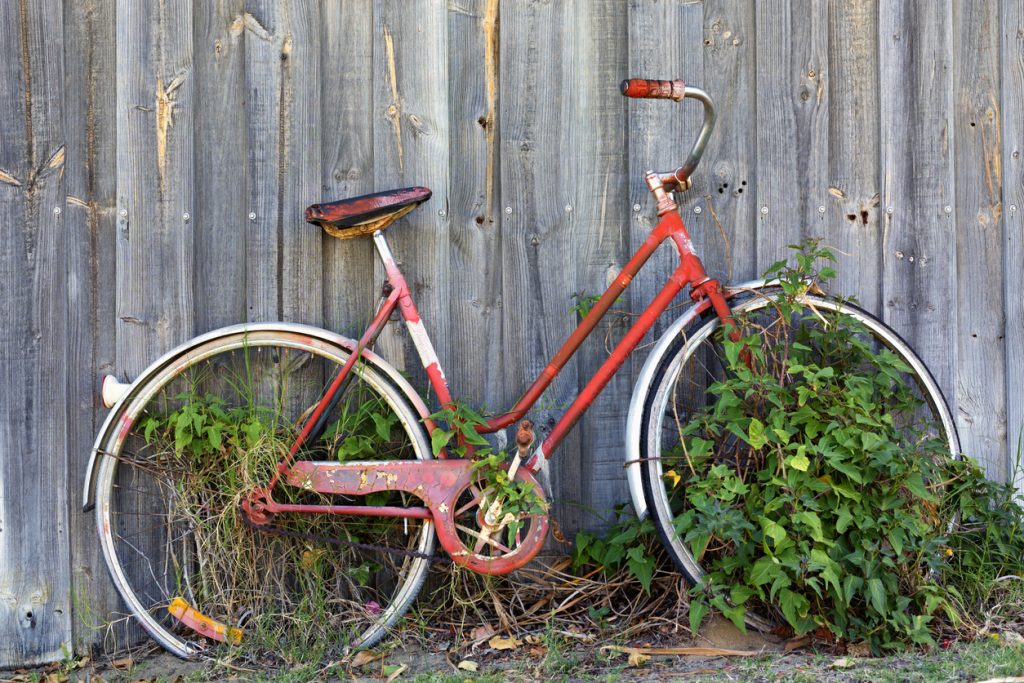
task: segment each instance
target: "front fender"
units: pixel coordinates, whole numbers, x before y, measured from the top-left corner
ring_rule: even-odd
[[[710,307],[710,301],[705,299],[690,307],[664,332],[650,352],[637,377],[631,398],[626,421],[625,466],[628,486],[634,509],[640,520],[647,516],[647,508],[642,485],[640,467],[640,439],[643,408],[649,393],[654,374],[662,358],[676,337],[698,320]],[[768,281],[759,279],[723,288],[727,300],[746,292],[777,286],[777,280]]]
[[[86,470],[83,491],[83,511],[88,512],[94,508],[96,473],[101,459],[103,444],[108,441],[111,431],[116,428],[121,408],[136,396],[140,388],[165,367],[198,346],[223,337],[233,336],[241,332],[258,332],[279,330],[303,335],[338,347],[351,353],[358,347],[357,341],[323,329],[303,324],[277,322],[273,323],[241,324],[217,329],[189,340],[162,356],[150,365],[138,376],[111,409],[101,427],[95,440]],[[389,379],[403,392],[415,411],[423,418],[427,418],[431,412],[417,392],[397,370],[373,351],[364,348],[361,355],[364,359]]]

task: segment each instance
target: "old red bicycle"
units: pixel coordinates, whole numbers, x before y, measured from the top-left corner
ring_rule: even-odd
[[[86,510],[94,506],[102,549],[113,580],[132,615],[165,648],[185,658],[209,650],[212,642],[240,643],[265,615],[326,624],[344,646],[364,647],[381,639],[413,602],[436,556],[435,539],[451,562],[478,572],[502,575],[526,564],[543,548],[548,527],[544,493],[534,476],[674,299],[687,287],[692,304],[654,344],[638,378],[628,412],[625,462],[636,513],[651,515],[673,561],[691,581],[699,581],[703,570],[675,526],[676,502],[660,457],[680,444],[681,425],[713,399],[705,389],[726,372],[721,339],[765,331],[764,345],[776,344],[779,288],[770,280],[725,287],[706,273],[678,212],[673,193],[686,190],[714,126],[715,109],[708,94],[677,81],[628,80],[622,84],[626,97],[700,101],[704,109],[703,125],[684,164],[672,172],[645,174],[660,220],[624,268],[512,409],[479,425],[478,433],[494,433],[519,423],[515,447],[500,471],[534,495],[539,507],[514,506],[472,458],[457,458],[437,435],[451,432],[435,410],[452,404],[452,394],[406,280],[388,246],[384,232],[395,221],[429,199],[429,189],[410,188],[310,206],[305,218],[341,240],[370,235],[387,273],[379,304],[367,329],[358,340],[309,326],[286,323],[247,324],[211,331],[165,354],[129,384],[107,377],[103,396],[112,409],[96,440],[85,487]],[[536,445],[529,424],[521,421],[662,243],[674,244],[680,264],[556,424]],[[812,324],[857,324],[866,345],[896,354],[906,366],[906,382],[920,396],[921,420],[958,454],[955,425],[939,389],[920,358],[891,329],[864,310],[808,289],[803,295]],[[435,407],[372,347],[383,329],[396,315],[403,322],[428,378]]]

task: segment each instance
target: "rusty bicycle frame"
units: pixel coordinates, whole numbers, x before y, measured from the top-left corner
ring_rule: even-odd
[[[352,370],[364,350],[370,348],[396,310],[404,322],[440,405],[452,405],[451,392],[408,285],[380,230],[375,230],[372,239],[386,270],[386,283],[375,315],[360,339],[355,352],[350,355],[323,394],[266,487],[253,491],[242,507],[255,524],[266,524],[278,513],[331,514],[411,518],[435,521],[439,541],[454,561],[482,573],[504,574],[529,562],[541,548],[547,529],[547,516],[541,515],[518,550],[496,557],[486,557],[469,550],[460,542],[454,519],[457,495],[473,483],[472,461],[446,457],[442,451],[438,460],[332,463],[297,460],[304,443],[318,435],[326,426],[326,419],[352,377]],[[687,286],[694,302],[706,304],[736,334],[729,307],[719,282],[708,276],[679,214],[671,191],[689,188],[689,177],[698,162],[715,121],[714,107],[708,95],[699,89],[685,87],[681,81],[655,81],[632,79],[621,85],[624,96],[676,100],[691,97],[705,105],[704,125],[685,164],[671,173],[649,172],[644,179],[657,202],[659,222],[583,320],[509,412],[491,418],[478,432],[492,433],[509,426],[526,415],[654,253],[666,240],[674,243],[680,262],[644,311],[584,387],[538,448],[526,456],[533,438],[526,425],[528,437],[509,467],[509,476],[536,483],[534,476],[609,382],[675,297]],[[273,499],[273,490],[283,478],[287,484],[329,494],[360,496],[385,490],[410,492],[423,500],[426,506],[312,505],[279,503]],[[424,422],[429,433],[438,427],[425,417]]]

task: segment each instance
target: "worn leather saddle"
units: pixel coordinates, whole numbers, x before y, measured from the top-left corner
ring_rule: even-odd
[[[305,221],[319,225],[332,236],[345,239],[366,235],[385,228],[395,220],[408,213],[431,197],[432,193],[430,189],[422,187],[413,187],[373,193],[332,202],[311,205],[305,211]]]

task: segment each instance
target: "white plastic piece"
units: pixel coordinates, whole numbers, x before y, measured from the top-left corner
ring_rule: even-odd
[[[105,408],[112,408],[126,394],[131,385],[130,383],[121,383],[115,376],[107,374],[103,378],[101,384],[101,399]]]

